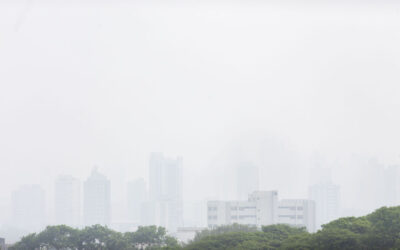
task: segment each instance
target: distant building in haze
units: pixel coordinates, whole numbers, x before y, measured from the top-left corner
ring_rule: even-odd
[[[21,187],[17,190],[12,193],[12,202],[13,220],[15,227],[32,232],[41,230],[45,225],[45,193],[42,188],[38,185],[27,185]]]
[[[161,153],[152,153],[149,162],[149,202],[143,205],[147,208],[143,216],[146,223],[154,222],[153,224],[165,227],[171,232],[176,232],[177,228],[183,225],[182,210],[182,158],[180,157],[175,159],[167,158]]]
[[[258,226],[269,225],[277,223],[278,216],[277,212],[278,204],[278,195],[277,191],[255,191],[249,195],[247,201],[208,201],[208,226],[212,228],[217,226],[233,224],[236,223],[241,224]]]
[[[305,227],[308,232],[316,232],[316,223],[315,202],[311,200],[297,199],[285,199],[279,201],[278,210],[278,223],[283,224],[287,224],[292,226],[301,227]]]
[[[5,239],[4,238],[0,238],[0,250],[6,250],[7,249],[6,246]]]
[[[316,207],[316,225],[318,229],[324,224],[336,219],[340,217],[340,209],[339,211],[340,203],[340,187],[331,183],[319,183],[309,187],[309,199],[314,200]]]
[[[197,228],[202,228],[207,226],[207,201],[203,200],[205,201],[200,201],[184,202],[183,205],[183,213],[184,227]]]
[[[315,201],[316,219],[316,229],[318,229],[324,224],[336,219],[340,217],[340,186],[333,184],[331,176],[331,169],[329,168],[318,167],[312,169],[310,173],[312,184],[309,188],[308,192],[309,194],[308,199]]]
[[[128,215],[128,219],[137,223],[140,223],[141,221],[142,207],[145,201],[147,201],[147,190],[146,183],[144,179],[138,179],[128,183],[127,188],[127,203]]]
[[[110,188],[110,181],[103,175],[98,172],[96,168],[92,170],[91,176],[85,181],[84,186],[84,205],[83,209],[84,223],[86,226],[95,225],[93,224],[107,225],[110,223],[111,211]]]
[[[241,163],[237,169],[237,199],[240,200],[245,200],[247,199],[249,194],[255,191],[259,190],[259,171],[257,167],[253,164],[251,163]]]
[[[390,166],[384,169],[384,174],[382,195],[384,200],[384,206],[396,206],[400,205],[400,167],[396,165],[392,166]]]
[[[76,227],[80,226],[81,206],[81,193],[80,180],[76,179],[71,176],[59,176],[55,183],[55,214],[56,224],[62,224],[71,226]]]

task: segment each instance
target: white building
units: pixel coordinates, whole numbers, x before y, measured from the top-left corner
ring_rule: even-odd
[[[143,203],[147,200],[147,190],[146,183],[144,179],[138,179],[128,183],[127,188],[127,199],[128,219],[133,222],[140,223],[142,211],[141,211]]]
[[[309,187],[309,199],[315,201],[316,211],[316,225],[317,229],[321,227],[321,225],[329,222],[336,219],[340,216],[340,187],[329,182],[326,183],[320,183],[313,185]]]
[[[279,201],[278,210],[278,223],[283,224],[287,224],[293,226],[300,227],[304,227],[310,232],[315,232],[316,228],[315,217],[316,217],[315,210],[315,202],[311,200],[297,199],[286,199]]]
[[[275,224],[277,221],[278,196],[277,191],[255,191],[249,195],[247,201],[208,201],[208,226],[212,228],[218,226],[236,223],[241,224],[259,226]]]
[[[93,169],[90,177],[85,181],[84,186],[84,208],[83,212],[84,218],[84,224],[87,226],[98,224],[103,225],[108,225],[110,222],[111,207],[110,202],[110,181],[103,175],[98,172],[96,168]]]
[[[70,176],[59,176],[55,182],[55,218],[56,224],[61,224],[68,225],[74,227],[80,226],[81,206],[81,192],[80,181]]]
[[[144,219],[148,223],[153,222],[152,224],[165,227],[170,232],[176,232],[177,228],[183,226],[182,207],[182,158],[172,159],[164,157],[162,153],[152,153],[150,157],[149,166],[149,202],[143,205],[148,208],[144,213]]]
[[[45,193],[42,188],[38,185],[27,185],[21,187],[17,190],[12,193],[12,200],[13,222],[16,228],[25,230],[31,232],[42,230],[45,224]]]
[[[249,194],[255,191],[259,190],[259,171],[257,167],[253,164],[251,163],[241,163],[237,169],[237,199],[240,200],[247,200]]]

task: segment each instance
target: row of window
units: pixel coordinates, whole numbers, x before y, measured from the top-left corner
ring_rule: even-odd
[[[254,206],[245,206],[241,207],[231,207],[231,210],[238,211],[236,210],[242,211],[248,209],[256,209],[256,207]]]
[[[257,217],[254,215],[243,215],[241,216],[230,216],[232,217],[230,218],[235,220],[239,218],[240,219],[255,218]]]
[[[281,206],[277,208],[282,209],[288,209],[293,211],[297,209],[299,211],[303,210],[303,207],[299,207],[287,206]]]
[[[280,218],[285,218],[296,219],[296,215],[279,215]],[[297,219],[303,219],[303,215],[297,215]]]

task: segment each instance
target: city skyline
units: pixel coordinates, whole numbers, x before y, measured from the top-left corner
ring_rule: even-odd
[[[159,225],[176,234],[182,226],[187,234],[208,226],[207,203],[212,201],[236,203],[246,208],[251,193],[277,191],[279,195],[277,211],[288,224],[305,224],[301,219],[307,217],[308,229],[313,227],[308,211],[315,211],[315,231],[328,221],[345,216],[362,216],[380,207],[400,205],[400,73],[400,4],[393,0],[369,1],[301,0],[169,1],[150,0],[126,1],[5,0],[0,3],[0,239],[15,240],[20,235],[47,225],[67,223],[77,227],[99,223],[108,225],[117,231],[130,231],[141,225]],[[256,216],[253,212],[233,216]]]

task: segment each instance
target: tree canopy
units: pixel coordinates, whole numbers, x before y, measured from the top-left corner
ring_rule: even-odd
[[[167,236],[165,228],[153,226],[141,227],[135,232],[120,233],[103,226],[97,225],[86,227],[80,230],[63,225],[57,226],[49,226],[43,231],[38,234],[31,234],[24,237],[18,242],[8,249],[13,250],[23,250],[46,249],[65,250],[122,250],[145,249],[180,249],[177,239]]]
[[[199,249],[255,249],[316,250],[325,249],[329,250],[364,249],[378,250],[400,249],[400,207],[383,207],[366,216],[340,218],[322,226],[322,229],[315,233],[309,233],[303,228],[296,228],[285,225],[278,225],[264,226],[260,232],[249,231],[245,226],[243,231],[239,227],[234,225],[210,230],[200,233],[203,237],[197,237],[185,247],[192,250]]]

